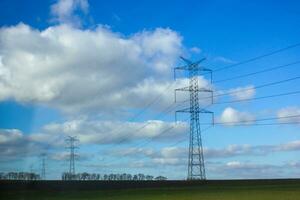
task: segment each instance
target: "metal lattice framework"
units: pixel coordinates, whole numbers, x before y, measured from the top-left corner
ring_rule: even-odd
[[[46,153],[43,153],[40,155],[41,159],[41,178],[42,180],[46,180],[46,162],[45,164],[46,160]]]
[[[76,139],[78,138],[74,136],[72,137],[73,136],[68,136],[66,140],[67,144],[67,147],[66,148],[70,149],[69,164],[69,172],[71,175],[75,175],[75,149],[78,148],[78,147],[74,144],[80,140]]]
[[[201,61],[193,62],[188,60],[182,57],[181,58],[187,65],[180,67],[176,67],[174,70],[174,76],[176,79],[176,70],[187,70],[189,73],[189,86],[175,90],[175,103],[176,101],[176,91],[189,91],[190,100],[190,107],[184,109],[178,110],[174,113],[176,118],[178,112],[190,113],[190,124],[189,145],[188,168],[188,175],[187,180],[204,180],[206,179],[204,159],[202,141],[201,134],[200,121],[199,117],[201,113],[207,114],[211,114],[213,119],[214,117],[213,112],[207,110],[199,107],[199,92],[206,92],[211,93],[212,100],[213,102],[213,91],[209,89],[205,88],[199,88],[198,77],[199,79],[199,72],[202,71],[206,72],[210,74],[210,78],[212,78],[212,71],[209,69],[200,66],[200,64],[204,59],[199,60]]]

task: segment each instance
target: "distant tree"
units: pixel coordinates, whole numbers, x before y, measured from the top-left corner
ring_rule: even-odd
[[[150,175],[147,175],[146,178],[147,181],[153,180],[154,177]]]
[[[141,180],[139,181],[145,180],[145,175],[140,173],[139,175],[138,173],[138,180]]]
[[[105,179],[103,180],[109,180],[109,177],[106,173],[103,178]]]
[[[133,175],[133,180],[136,181],[138,180],[138,175]]]
[[[163,181],[168,179],[167,178],[163,176],[157,176],[155,179],[155,180],[159,181]]]

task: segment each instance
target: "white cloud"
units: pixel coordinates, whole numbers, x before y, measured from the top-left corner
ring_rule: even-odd
[[[251,114],[246,112],[242,112],[235,109],[231,107],[226,107],[221,115],[220,120],[221,123],[224,123],[224,125],[228,125],[228,126],[237,124],[241,123],[250,124],[248,123],[253,123],[253,120],[255,120],[255,117]]]
[[[136,156],[140,155],[145,156],[143,155],[149,156],[153,155],[154,151],[152,148],[142,148],[132,147],[134,148],[130,148],[118,150],[109,150],[113,155],[122,156],[123,156],[138,155]]]
[[[44,127],[42,133],[32,134],[30,136],[31,139],[37,142],[41,142],[59,145],[64,145],[64,138],[68,135],[77,136],[80,141],[80,144],[105,144],[123,142],[129,142],[135,140],[145,139],[150,138],[154,138],[158,141],[172,138],[173,139],[180,137],[186,133],[187,128],[187,124],[185,123],[164,122],[159,120],[151,120],[144,122],[131,122],[109,121],[93,121],[85,119],[79,119],[77,120],[73,120],[62,123],[63,124],[55,123],[49,124]],[[164,131],[169,129],[171,131],[160,134]],[[172,129],[169,128],[175,127]]]
[[[239,100],[244,100],[253,98],[256,92],[256,91],[253,85],[250,85],[248,86],[235,88],[230,90],[229,91],[230,97],[231,95],[234,99]]]
[[[42,128],[39,133],[25,134],[19,130],[15,129],[0,129],[0,158],[13,157],[17,157],[21,155],[37,155],[45,151],[54,150],[54,151],[66,146],[65,140],[67,135],[77,136],[79,140],[79,145],[81,146],[97,144],[112,144],[121,142],[124,143],[146,139],[151,139],[156,141],[154,142],[161,142],[166,140],[170,141],[171,140],[180,138],[184,136],[187,130],[187,124],[182,122],[166,122],[157,120],[153,120],[144,122],[132,122],[110,121],[92,121],[85,119],[80,119],[76,120],[72,120],[61,124],[57,123],[48,124]],[[134,148],[127,151],[122,151],[123,154],[129,155],[138,152],[148,155],[152,155],[151,150],[147,150],[139,148]],[[63,159],[63,154],[55,154],[54,159]],[[170,129],[170,132],[165,131]]]
[[[241,164],[243,163],[241,163],[238,161],[229,161],[231,162],[227,162],[226,165],[227,166],[231,168],[239,168],[244,165]]]
[[[197,47],[193,47],[189,49],[191,50],[190,51],[193,53],[198,54],[202,52],[203,51],[199,48]]]
[[[155,164],[166,165],[182,165],[183,163],[182,159],[174,158],[154,158],[153,161]]]
[[[10,142],[24,138],[23,137],[23,135],[21,131],[17,129],[3,129],[5,130],[1,130],[0,135],[0,144],[10,143]]]
[[[66,151],[64,152],[56,152],[51,154],[50,157],[52,159],[58,161],[66,161],[70,159],[70,152]],[[75,159],[79,161],[84,161],[92,159],[94,156],[93,154],[89,153],[88,154],[86,153],[80,152],[78,155],[75,151]]]
[[[297,141],[292,141],[288,143],[283,144],[276,146],[275,146],[272,148],[276,151],[293,151],[300,150],[300,140],[295,140]]]
[[[298,107],[289,107],[281,109],[277,112],[278,121],[284,123],[300,123],[300,108]]]
[[[89,9],[89,4],[87,0],[58,0],[56,3],[51,6],[51,13],[53,17],[52,21],[60,23],[68,24],[76,26],[81,26],[81,18],[75,13],[78,12],[83,12],[81,13],[87,14]]]
[[[253,163],[246,162],[234,161],[229,161],[231,162],[227,162],[226,165],[225,170],[227,167],[227,171],[229,169],[238,170],[242,170],[246,173],[247,171],[252,174],[253,170],[254,171],[262,173],[268,171],[266,170],[270,170],[278,168],[279,166],[267,164]]]
[[[215,61],[220,62],[227,64],[233,64],[237,62],[231,59],[227,58],[226,58],[222,56],[218,56],[214,58]]]
[[[97,112],[106,111],[113,112],[113,107],[117,110],[123,109],[138,108],[145,105],[145,101],[150,101],[167,87],[171,81],[166,81],[170,76],[171,71],[182,50],[181,37],[178,33],[169,29],[158,28],[152,31],[139,32],[129,37],[122,36],[102,26],[94,30],[83,30],[65,25],[53,26],[41,31],[32,28],[24,24],[15,26],[0,28],[0,55],[1,59],[0,72],[0,100],[13,99],[22,103],[30,102],[48,105],[62,110],[66,112],[90,111],[97,110]],[[172,88],[170,88],[161,101],[165,103],[167,97],[169,102],[173,102]]]
[[[41,144],[30,141],[30,139],[21,131],[17,129],[0,129],[0,159],[9,159],[20,158],[20,156],[35,155],[41,152],[42,146]]]

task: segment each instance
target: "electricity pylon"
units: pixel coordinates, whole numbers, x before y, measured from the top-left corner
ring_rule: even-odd
[[[42,153],[40,156],[41,160],[41,178],[42,180],[46,180],[46,162],[45,164],[46,160],[46,153]]]
[[[201,113],[207,114],[211,114],[213,120],[214,116],[213,112],[207,110],[199,107],[199,92],[206,92],[211,93],[211,99],[213,103],[213,90],[206,88],[199,88],[198,77],[199,79],[199,72],[205,72],[206,74],[210,74],[210,78],[212,82],[212,70],[205,68],[200,66],[200,63],[206,59],[202,59],[196,62],[193,62],[182,57],[180,58],[187,64],[184,66],[174,68],[174,76],[176,80],[176,70],[185,70],[189,72],[189,86],[179,89],[175,89],[175,103],[176,101],[176,91],[185,91],[189,92],[189,96],[190,96],[189,100],[190,106],[184,109],[178,110],[175,113],[175,118],[178,112],[190,113],[190,124],[189,145],[188,168],[188,175],[187,180],[205,180],[206,178],[203,150],[201,134],[200,121],[199,117]]]
[[[67,141],[67,146],[66,148],[70,149],[69,164],[69,172],[71,175],[75,175],[75,149],[78,148],[74,143],[79,141],[76,136],[67,136],[66,143]]]

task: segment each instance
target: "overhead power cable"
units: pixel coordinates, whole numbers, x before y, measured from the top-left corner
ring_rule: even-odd
[[[264,73],[271,71],[277,70],[283,68],[290,66],[295,65],[300,63],[300,59],[299,61],[292,62],[287,64],[277,66],[268,68],[254,72],[241,75],[235,76],[230,78],[224,79],[213,81],[213,83],[218,83],[225,82],[238,79],[247,77],[259,74]]]
[[[217,102],[213,104],[223,104],[236,103],[241,102],[252,101],[264,99],[273,98],[277,97],[286,96],[300,94],[300,91],[295,91],[291,92],[284,93],[269,95],[265,96],[257,97],[247,99],[235,100],[229,101]]]
[[[214,97],[217,97],[230,95],[239,93],[255,89],[258,89],[271,86],[280,84],[296,80],[300,79],[300,76],[296,76],[296,77],[291,78],[278,81],[268,83],[256,86],[249,88],[241,89],[225,93],[222,93],[214,95]],[[199,100],[208,99],[212,98],[210,97],[201,97],[203,98],[199,98]],[[188,102],[189,100],[190,99],[182,101],[180,102]],[[217,92],[216,90],[215,93]],[[213,103],[216,104],[218,103]]]
[[[264,126],[279,125],[293,125],[300,124],[300,122],[285,122],[281,123],[266,123],[252,124],[242,123],[238,123],[230,125],[231,126]],[[219,125],[225,125],[223,124],[216,124]]]
[[[225,70],[231,68],[241,65],[249,63],[263,58],[277,54],[290,49],[300,46],[300,43],[295,43],[297,44],[293,44],[283,48],[264,54],[248,59],[245,60],[234,64],[228,65],[223,67],[217,68],[214,70],[213,71],[214,73],[217,72]]]
[[[239,124],[240,123],[256,122],[265,121],[276,120],[283,119],[298,118],[300,117],[300,115],[289,115],[291,116],[275,117],[263,118],[251,120],[246,120],[238,121]],[[227,122],[225,123],[215,123],[215,125],[221,124],[225,124],[238,123],[236,122]]]

